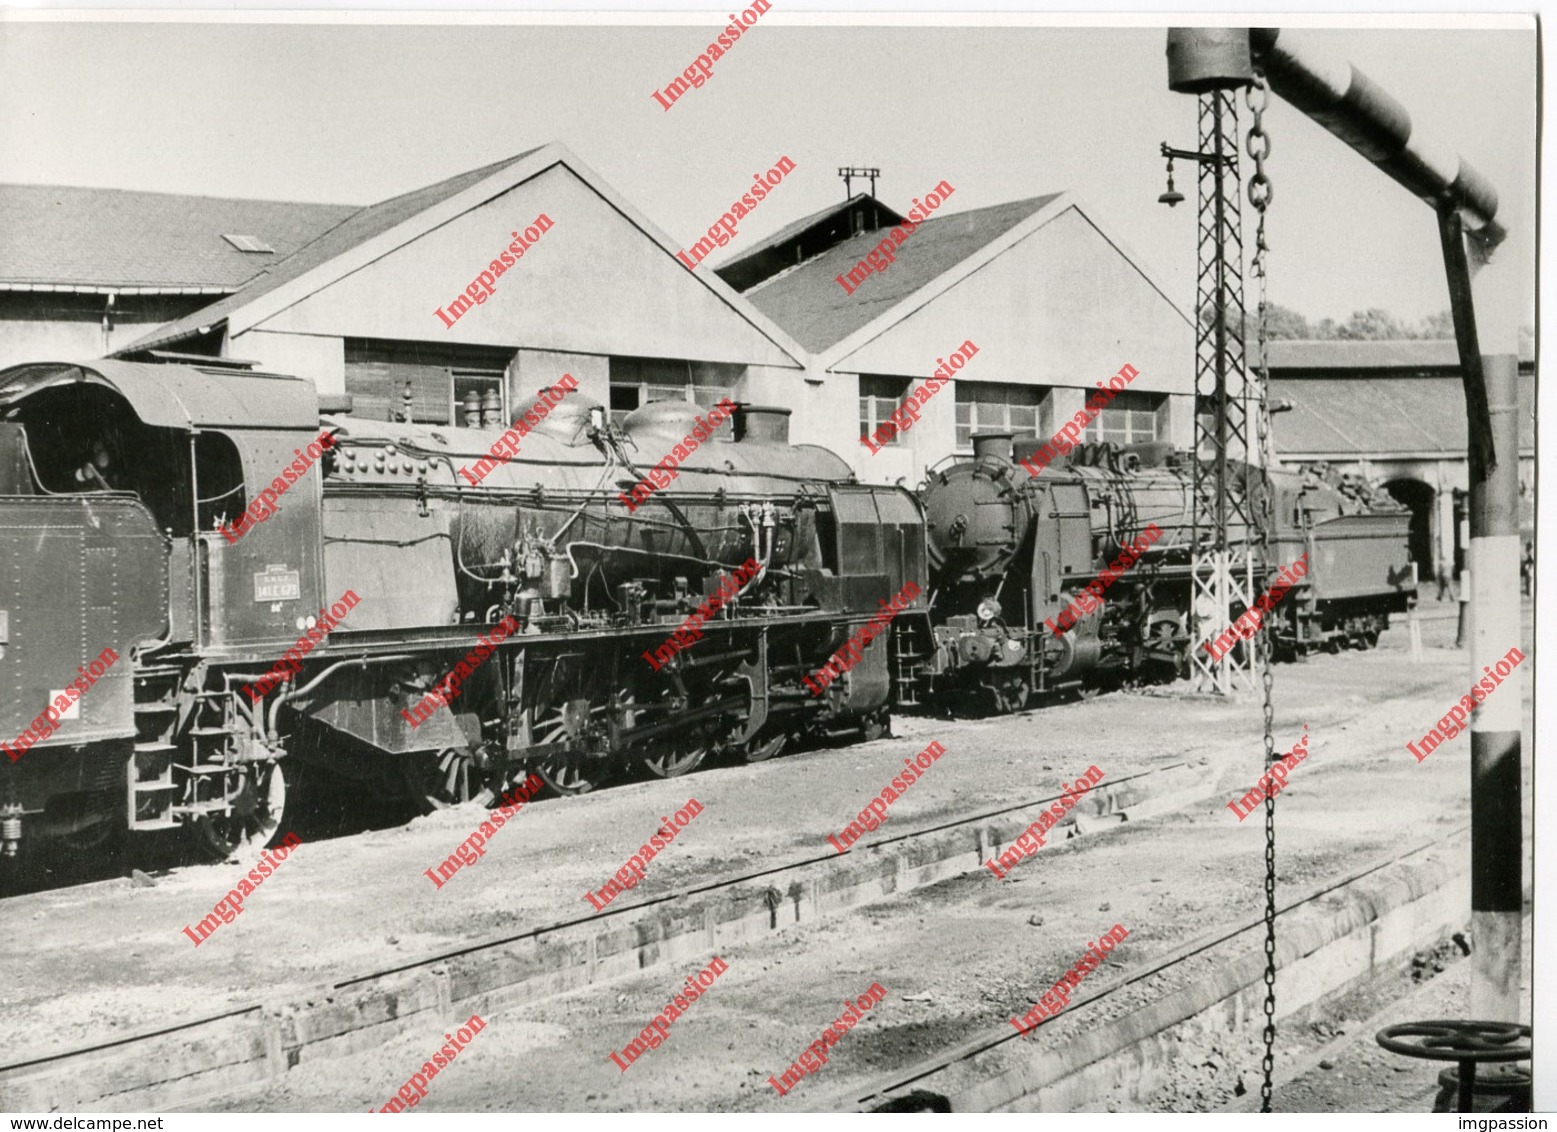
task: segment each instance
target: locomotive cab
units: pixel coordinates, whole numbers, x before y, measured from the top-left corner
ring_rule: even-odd
[[[163,639],[219,647],[293,638],[296,619],[318,607],[320,584],[317,476],[299,480],[268,520],[249,527],[239,539],[224,534],[274,477],[317,432],[317,400],[311,385],[297,379],[252,373],[212,361],[200,369],[105,360],[87,364],[28,365],[0,373],[0,448],[0,489],[13,494],[89,498],[132,497],[140,502],[167,543],[169,583]],[[191,382],[191,372],[219,375],[220,381]]]

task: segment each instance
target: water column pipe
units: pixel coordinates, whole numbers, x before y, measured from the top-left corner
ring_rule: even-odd
[[[1437,213],[1467,407],[1470,498],[1471,683],[1520,641],[1519,566],[1518,512],[1517,339],[1521,292],[1513,266],[1495,257],[1508,232],[1498,217],[1499,197],[1491,182],[1455,151],[1415,125],[1406,107],[1349,62],[1332,57],[1299,33],[1278,29],[1171,28],[1167,39],[1171,89],[1198,93],[1246,74],[1250,62],[1262,68],[1273,92],[1316,121],[1429,206]],[[1471,722],[1472,932],[1471,1017],[1486,1020],[1518,1022],[1522,961],[1521,666],[1521,678],[1476,708]]]

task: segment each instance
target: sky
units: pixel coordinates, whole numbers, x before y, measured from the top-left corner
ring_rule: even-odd
[[[1187,308],[1193,305],[1195,254],[1194,174],[1180,163],[1175,177],[1191,201],[1171,211],[1155,201],[1166,185],[1158,143],[1195,147],[1196,99],[1167,91],[1164,28],[797,26],[779,2],[716,63],[710,80],[665,109],[652,97],[703,52],[724,9],[702,23],[649,26],[353,26],[99,22],[0,22],[0,181],[91,186],[297,201],[368,204],[554,140],[565,144],[671,237],[690,247],[747,187],[752,175],[788,155],[797,167],[745,222],[724,255],[737,254],[779,227],[844,196],[839,165],[880,166],[878,197],[902,211],[944,178],[955,186],[957,211],[1068,189],[1079,195],[1095,219]],[[1412,321],[1449,305],[1433,213],[1330,134],[1275,99],[1266,116],[1274,197],[1269,216],[1271,299],[1317,320],[1379,306]],[[1511,234],[1505,248],[1533,295],[1535,168],[1535,34],[1530,30],[1307,30],[1310,40],[1351,61],[1405,104],[1414,120],[1487,174],[1500,191]]]

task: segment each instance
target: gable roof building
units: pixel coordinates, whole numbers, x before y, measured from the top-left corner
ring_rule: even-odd
[[[1061,192],[953,211],[960,202],[947,200],[902,238],[892,234],[902,215],[861,196],[806,218],[716,269],[724,278],[746,282],[744,298],[792,335],[810,354],[811,405],[804,415],[809,439],[848,454],[864,479],[918,483],[926,467],[954,454],[969,454],[977,432],[1006,431],[1021,439],[1045,439],[1077,413],[1095,383],[1132,364],[1141,376],[1088,429],[1087,439],[1124,442],[1166,439],[1188,446],[1191,429],[1193,326],[1149,270],[1073,194]],[[978,353],[920,413],[920,419],[876,451],[866,443],[919,383],[966,342]],[[854,286],[847,276],[887,239],[893,260]]]
[[[868,194],[860,193],[787,224],[752,248],[728,259],[714,271],[737,291],[745,292],[789,267],[821,254],[841,241],[862,232],[871,232],[901,224],[905,218]]]
[[[679,246],[562,145],[549,144],[360,209],[250,279],[237,290],[145,334],[117,351],[123,357],[159,350],[241,357],[312,378],[322,391],[352,393],[357,413],[386,418],[409,409],[418,421],[461,420],[469,399],[498,398],[504,416],[530,393],[572,372],[582,392],[623,414],[652,399],[674,398],[712,404],[722,396],[743,395],[749,367],[790,374],[803,368],[801,347],[711,272],[689,272],[674,256]],[[455,300],[464,313],[449,318]]]
[[[157,329],[127,347],[126,351],[166,346],[200,336],[200,332],[224,325],[233,313],[250,311],[270,294],[321,268],[328,269],[334,260],[375,239],[530,156],[539,150],[533,149],[512,157],[347,213],[336,224],[266,265],[227,296]]]
[[[1272,418],[1276,457],[1289,466],[1323,462],[1331,476],[1357,475],[1382,484],[1393,497],[1412,511],[1411,552],[1423,582],[1465,566],[1467,552],[1468,430],[1465,398],[1456,342],[1448,339],[1390,340],[1272,340],[1268,345],[1272,405],[1282,407]],[[1521,538],[1533,540],[1535,512],[1535,359],[1532,341],[1520,341],[1517,393],[1519,501]],[[1251,363],[1258,361],[1257,349],[1251,349]]]

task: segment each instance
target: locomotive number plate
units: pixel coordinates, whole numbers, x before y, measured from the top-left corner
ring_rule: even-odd
[[[264,572],[254,574],[254,602],[259,603],[269,603],[287,600],[296,600],[300,598],[300,571],[289,570],[279,565],[268,565]]]

